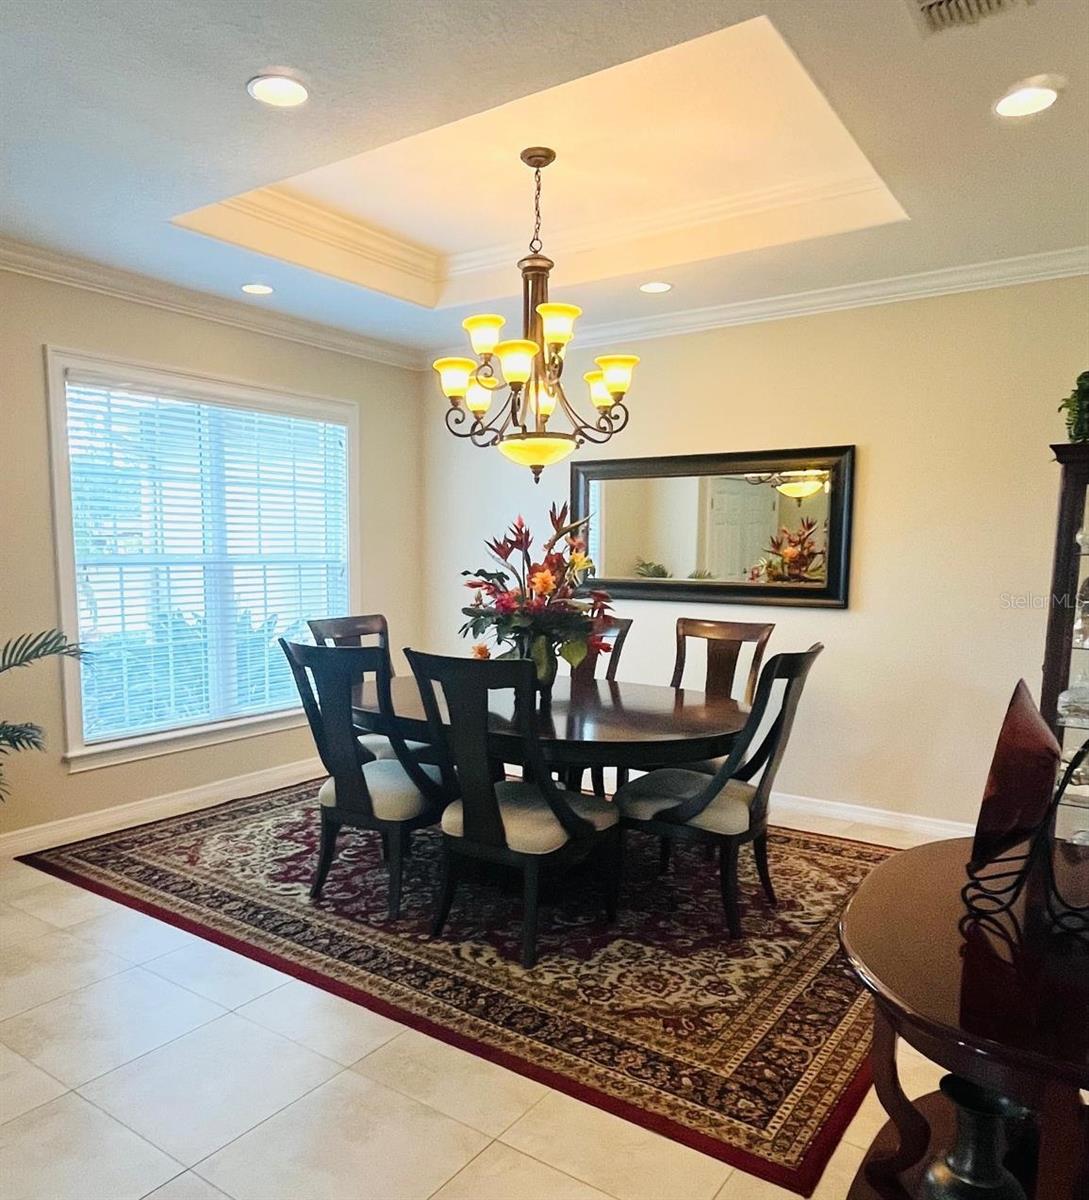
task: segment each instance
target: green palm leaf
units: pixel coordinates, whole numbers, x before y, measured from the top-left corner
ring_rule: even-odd
[[[78,644],[70,641],[60,630],[53,629],[33,634],[27,634],[7,641],[0,648],[0,673],[18,667],[29,665],[44,658],[59,655],[79,658],[85,653]]]
[[[44,749],[44,733],[41,727],[32,723],[12,723],[0,720],[0,755],[13,751],[28,749]]]

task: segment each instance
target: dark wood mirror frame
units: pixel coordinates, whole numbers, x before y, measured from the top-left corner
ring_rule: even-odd
[[[855,449],[854,445],[720,454],[579,461],[571,464],[571,508],[575,520],[589,515],[590,485],[595,481],[643,478],[756,474],[816,468],[829,471],[830,483],[828,519],[827,578],[823,585],[786,583],[743,583],[697,579],[617,579],[602,577],[588,580],[586,586],[604,588],[616,599],[662,600],[846,608],[848,603],[853,477]]]

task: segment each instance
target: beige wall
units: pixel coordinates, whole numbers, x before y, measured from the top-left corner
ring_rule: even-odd
[[[49,282],[0,271],[0,608],[0,640],[58,622],[58,597],[54,564],[43,345],[113,356],[275,388],[355,401],[360,408],[361,526],[364,609],[387,612],[397,646],[420,639],[421,593],[416,572],[419,510],[419,374]],[[0,712],[9,719],[38,721],[48,732],[47,752],[10,756],[7,774],[11,795],[0,809],[0,829],[7,830],[184,789],[313,756],[313,744],[305,727],[71,775],[62,761],[63,737],[59,664],[45,662],[0,677]]]
[[[1055,406],[1089,362],[1089,289],[1081,278],[921,300],[648,341],[634,348],[643,356],[631,402],[632,424],[604,453],[639,456],[855,443],[858,450],[851,603],[848,610],[622,602],[616,611],[636,618],[619,675],[634,680],[668,681],[673,653],[672,625],[679,613],[777,622],[770,650],[803,648],[820,639],[828,648],[812,675],[777,788],[785,792],[940,818],[973,820],[1005,703],[1021,675],[1038,694],[1046,614],[1041,608],[1013,606],[1008,597],[1047,593],[1058,478],[1047,444],[1065,436]],[[519,510],[541,528],[549,500],[567,495],[567,467],[546,471],[540,486],[498,454],[453,441],[441,426],[442,400],[427,379],[426,464],[428,646],[458,651],[459,570],[479,563],[481,538],[499,532]],[[579,380],[593,353],[579,353],[569,355],[568,378]]]

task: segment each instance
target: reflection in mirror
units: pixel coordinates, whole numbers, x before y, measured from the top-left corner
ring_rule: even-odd
[[[781,584],[822,587],[828,583],[828,550],[830,475],[827,469],[801,468],[778,472],[590,479],[589,484],[590,554],[596,564],[598,577],[615,580],[695,580],[754,585]]]

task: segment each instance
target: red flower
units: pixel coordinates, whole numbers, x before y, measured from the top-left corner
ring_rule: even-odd
[[[613,647],[611,642],[603,638],[600,634],[594,633],[587,638],[587,649],[589,653],[611,653]]]
[[[551,523],[554,531],[558,534],[568,523],[568,505],[566,502],[558,510],[554,501],[550,508],[549,517]]]
[[[500,539],[497,538],[486,542],[486,545],[494,554],[505,562],[509,560],[510,555],[515,548],[513,543],[506,538]]]
[[[508,614],[517,610],[520,598],[518,593],[511,591],[507,591],[498,594],[495,598],[494,602],[494,606],[497,611],[504,614]]]

